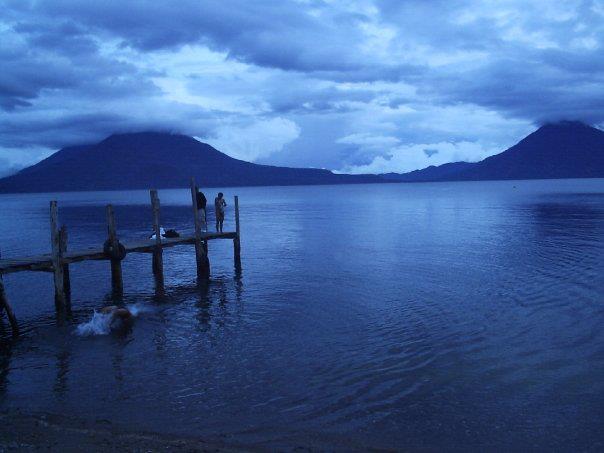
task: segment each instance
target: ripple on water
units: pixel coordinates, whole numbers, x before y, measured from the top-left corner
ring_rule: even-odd
[[[140,429],[208,437],[230,436],[272,446],[274,441],[332,435],[368,447],[423,449],[519,449],[529,444],[537,449],[588,449],[598,443],[604,391],[604,308],[600,300],[604,290],[604,185],[589,180],[567,190],[589,190],[592,194],[561,194],[550,189],[570,182],[517,182],[513,192],[507,183],[241,189],[244,210],[243,273],[237,276],[232,267],[232,245],[227,241],[209,245],[213,277],[209,285],[197,287],[191,250],[177,247],[166,252],[166,294],[155,295],[149,255],[133,256],[124,261],[125,295],[120,301],[111,297],[107,263],[88,263],[73,267],[74,310],[71,316],[57,318],[52,311],[52,280],[46,276],[6,277],[7,288],[22,322],[24,334],[17,342],[4,342],[0,359],[0,399],[5,407],[25,405],[38,411],[59,411],[85,418],[105,418]],[[94,309],[117,303],[151,308],[138,316],[128,332],[81,338],[73,334],[78,325],[91,323]],[[78,243],[86,244],[105,236],[104,216],[87,204],[64,213]],[[48,231],[37,232],[47,221],[47,199],[43,199],[35,216],[30,205],[21,229],[31,236],[32,249],[44,250]],[[147,225],[130,213],[141,213],[149,194],[131,195],[136,208],[119,212],[120,224],[134,237]],[[190,210],[182,201],[166,208],[171,225],[189,226]],[[11,235],[19,218],[18,203],[0,222]],[[22,238],[9,238],[5,251],[23,250]],[[102,194],[96,204],[103,205],[110,194]],[[180,200],[177,190],[167,199]]]

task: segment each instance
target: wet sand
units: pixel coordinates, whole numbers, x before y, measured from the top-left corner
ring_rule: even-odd
[[[244,450],[214,443],[208,443],[198,439],[174,437],[150,433],[134,432],[124,430],[108,421],[87,422],[62,416],[46,414],[26,414],[15,411],[0,415],[0,451],[54,451],[69,452],[92,451],[120,451],[133,452],[168,451],[191,452],[195,451],[220,452],[233,452]]]
[[[63,452],[101,451],[140,452],[172,451],[183,452],[246,452],[250,451],[269,452],[277,451],[292,452],[331,451],[335,452],[378,451],[396,451],[389,448],[361,444],[345,437],[314,433],[300,432],[295,436],[277,434],[272,438],[260,442],[246,441],[240,443],[235,439],[229,439],[227,443],[219,440],[206,441],[198,438],[173,436],[155,433],[132,431],[119,426],[107,420],[86,421],[61,415],[43,413],[31,414],[16,410],[0,413],[0,453],[7,451],[58,451]]]

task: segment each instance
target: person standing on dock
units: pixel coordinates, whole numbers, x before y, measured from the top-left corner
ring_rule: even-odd
[[[206,210],[207,200],[204,194],[200,191],[198,187],[197,186],[195,187],[196,193],[197,208],[199,212],[200,211],[203,224],[203,230],[207,232],[207,225]]]
[[[226,202],[223,197],[223,193],[219,192],[217,197],[215,199],[215,203],[216,225],[216,231],[222,233],[223,231],[223,224],[225,213],[225,207],[227,206]]]

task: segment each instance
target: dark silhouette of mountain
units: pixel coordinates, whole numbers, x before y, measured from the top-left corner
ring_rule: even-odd
[[[232,158],[208,145],[187,136],[165,133],[147,132],[113,135],[97,144],[67,147],[36,164],[8,177],[0,179],[0,192],[43,192],[97,190],[115,190],[186,187],[191,176],[195,177],[199,185],[207,187],[234,186],[328,184],[384,182],[376,175],[341,175],[320,169],[279,167],[255,164]]]
[[[390,180],[406,182],[431,181],[488,180],[579,178],[604,178],[604,132],[580,122],[563,121],[558,123],[544,125],[507,150],[476,163],[459,162],[430,167],[404,174],[389,174],[381,176]]]
[[[411,171],[411,172],[402,174],[394,173],[381,174],[380,176],[386,180],[398,182],[424,182],[445,180],[445,179],[462,171],[470,168],[476,164],[465,162],[455,162],[451,163],[447,163],[439,166],[430,166],[424,169]]]
[[[501,153],[487,158],[475,164],[470,168],[452,176],[451,179],[459,180],[520,179],[586,178],[604,177],[604,132],[600,130],[579,122],[564,121],[559,123],[544,125],[512,147]]]

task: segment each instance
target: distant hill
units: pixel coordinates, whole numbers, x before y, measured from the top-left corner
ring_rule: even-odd
[[[543,126],[512,147],[501,153],[487,158],[475,164],[470,168],[451,176],[452,180],[527,179],[580,178],[587,178],[604,177],[604,132],[600,130],[578,122],[561,122]]]
[[[96,144],[66,147],[38,163],[0,181],[0,192],[34,192],[137,189],[186,187],[190,177],[194,176],[201,186],[209,187],[232,186],[338,184],[384,182],[376,175],[343,175],[320,169],[279,167],[255,164],[232,158],[210,146],[187,136],[167,133],[147,132],[113,135]]]
[[[444,180],[462,171],[470,168],[476,164],[465,162],[454,162],[436,166],[430,166],[424,169],[411,171],[411,172],[402,174],[394,173],[381,174],[380,176],[386,180],[400,182],[420,182]]]
[[[604,132],[600,130],[579,122],[564,121],[558,123],[544,125],[507,150],[476,163],[458,162],[446,164],[436,167],[432,166],[424,169],[402,174],[386,174],[381,176],[390,180],[404,182],[435,181],[485,180],[576,178],[604,178]]]

